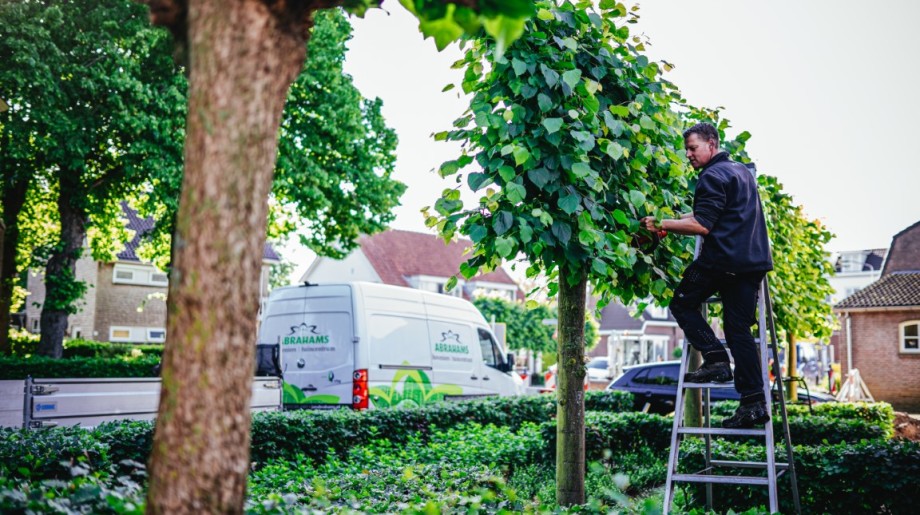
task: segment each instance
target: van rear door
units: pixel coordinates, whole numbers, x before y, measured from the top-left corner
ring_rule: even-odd
[[[284,382],[284,403],[286,408],[301,408],[305,407],[328,408],[351,406],[355,353],[352,295],[351,288],[345,284],[324,286],[306,286],[281,290],[269,302],[260,333],[260,343],[280,344],[281,350],[281,365]]]

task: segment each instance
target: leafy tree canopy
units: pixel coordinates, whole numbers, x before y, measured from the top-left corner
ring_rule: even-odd
[[[443,164],[438,172],[444,177],[457,175],[463,168],[475,164],[475,171],[457,177],[457,187],[445,190],[426,220],[447,239],[460,232],[473,240],[472,256],[459,270],[466,278],[491,269],[520,254],[530,265],[528,277],[546,270],[551,281],[590,279],[604,306],[613,295],[626,301],[651,295],[665,303],[691,251],[689,239],[670,238],[651,256],[634,248],[640,218],[650,214],[670,216],[687,209],[687,169],[681,158],[681,118],[671,105],[680,96],[673,85],[661,77],[662,66],[643,55],[641,39],[630,36],[627,23],[636,17],[620,3],[601,1],[600,12],[594,12],[590,2],[564,3],[537,2],[537,14],[523,34],[500,58],[491,52],[494,43],[486,39],[476,39],[456,66],[466,69],[461,88],[471,96],[470,109],[455,122],[453,130],[437,134],[435,139],[465,142],[464,154]],[[477,205],[465,208],[458,191],[465,184],[482,195]],[[550,282],[552,294],[559,284]]]

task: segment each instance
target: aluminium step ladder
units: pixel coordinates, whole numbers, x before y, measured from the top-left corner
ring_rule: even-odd
[[[779,512],[778,478],[788,474],[796,513],[801,513],[792,446],[784,397],[782,380],[776,381],[779,391],[779,411],[781,418],[787,458],[786,462],[777,462],[775,456],[771,387],[768,377],[768,360],[767,335],[769,327],[769,349],[772,353],[775,378],[781,378],[775,328],[768,282],[766,275],[761,283],[758,301],[758,339],[767,410],[772,418],[762,428],[738,429],[712,428],[711,423],[710,389],[734,388],[734,383],[684,383],[684,375],[688,372],[689,344],[684,341],[679,377],[663,506],[664,515],[669,513],[673,501],[676,483],[704,483],[706,487],[706,509],[712,511],[712,484],[723,484],[763,486],[768,487],[769,509],[771,513]],[[733,435],[765,437],[766,462],[717,460],[712,458],[712,437],[729,436]],[[705,443],[704,468],[694,473],[678,473],[679,445],[684,435],[703,436]],[[694,389],[702,390],[703,427],[688,427],[683,425],[684,401],[684,391]],[[765,475],[720,475],[713,472],[730,467],[767,471]],[[715,297],[706,301],[701,308],[705,313],[708,304],[721,302]],[[700,251],[698,241],[696,255]]]

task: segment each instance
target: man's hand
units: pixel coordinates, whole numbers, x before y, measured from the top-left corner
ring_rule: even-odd
[[[647,216],[640,219],[640,223],[642,227],[651,232],[655,232],[661,228],[657,220],[654,216]]]

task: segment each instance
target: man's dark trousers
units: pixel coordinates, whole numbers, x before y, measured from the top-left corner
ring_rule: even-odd
[[[700,266],[696,261],[687,267],[670,305],[671,311],[691,345],[701,352],[705,361],[710,363],[729,362],[728,354],[703,316],[700,309],[703,302],[718,292],[722,300],[724,330],[727,343],[735,362],[734,376],[736,389],[741,395],[743,404],[764,401],[762,372],[759,349],[751,330],[754,323],[759,291],[765,272],[731,273],[713,270]]]

